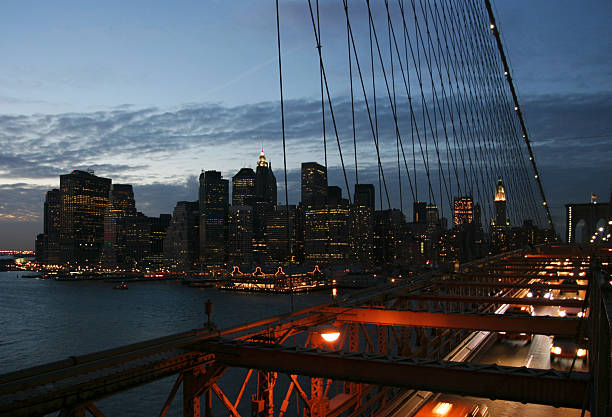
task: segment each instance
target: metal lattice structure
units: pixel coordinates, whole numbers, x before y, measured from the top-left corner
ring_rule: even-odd
[[[175,374],[177,379],[165,403],[159,402],[164,416],[182,384],[184,416],[212,415],[213,407],[221,407],[234,416],[244,415],[246,409],[258,416],[285,415],[290,404],[298,409],[300,415],[384,415],[399,404],[423,404],[418,400],[423,391],[444,392],[576,408],[587,407],[593,415],[600,415],[610,403],[610,335],[612,291],[603,272],[596,267],[591,256],[598,255],[599,262],[611,260],[610,252],[588,254],[571,247],[555,247],[504,255],[463,266],[457,273],[432,272],[374,291],[365,291],[342,300],[225,330],[203,329],[70,359],[4,375],[0,379],[0,416],[42,415],[62,409],[61,415],[83,415],[87,409],[94,417],[103,415],[93,402],[130,388]],[[540,333],[588,337],[590,355],[588,371],[558,371],[475,364],[470,362],[499,331]],[[589,294],[580,307],[591,310],[588,318],[526,317],[499,314],[510,304],[578,305],[574,300],[540,300],[521,297],[526,288],[538,288],[533,277],[545,278],[557,272],[582,274],[589,286],[557,284],[557,288],[576,290]],[[223,378],[229,368],[244,368],[246,373],[237,398],[229,398]],[[338,341],[328,344],[321,339],[322,328],[333,324],[340,334]]]

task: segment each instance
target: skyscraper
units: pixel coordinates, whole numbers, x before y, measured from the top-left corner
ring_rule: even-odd
[[[356,205],[368,207],[373,210],[375,209],[375,190],[373,184],[355,184],[354,189],[354,202]]]
[[[500,176],[497,183],[495,195],[494,202],[495,215],[493,223],[496,228],[506,228],[509,224],[508,220],[506,216],[506,198],[505,187]]]
[[[419,201],[415,201],[413,204],[413,222],[416,223],[427,223],[426,212],[427,207],[427,203],[425,202]]]
[[[267,250],[267,262],[275,264],[284,264],[289,262],[293,253],[293,248],[295,245],[295,229],[296,209],[296,205],[278,205],[267,214],[265,235]]]
[[[155,270],[159,269],[163,266],[164,260],[164,256],[163,245],[170,222],[172,218],[170,214],[160,214],[160,217],[149,217],[150,229],[150,249],[146,261],[146,265]]]
[[[109,202],[105,211],[104,220],[104,236],[103,259],[103,265],[107,268],[114,268],[118,266],[123,268],[132,267],[125,262],[126,236],[126,232],[125,223],[121,221],[126,217],[136,215],[136,209],[132,185],[126,184],[112,184],[109,193]]]
[[[349,258],[353,262],[364,266],[368,266],[372,264],[373,258],[374,217],[372,208],[364,204],[355,203],[350,207],[349,214],[349,232],[350,254]]]
[[[168,267],[173,270],[182,271],[189,271],[195,269],[197,263],[199,250],[199,201],[194,202],[180,201],[175,206],[170,224],[167,230],[163,245],[164,255]]]
[[[266,225],[266,219],[268,215],[274,208],[277,202],[277,183],[271,167],[266,160],[266,156],[262,148],[257,164],[255,179],[255,199],[253,217],[253,256],[256,262],[260,264],[266,262],[267,253],[267,248],[265,239]]]
[[[45,236],[45,253],[43,263],[48,264],[61,264],[61,258],[60,236],[61,206],[61,195],[59,189],[54,189],[47,192],[44,205],[44,228],[43,232]]]
[[[250,264],[253,258],[252,254],[253,224],[253,208],[250,206],[241,206],[233,205],[229,207],[228,222],[228,259],[233,265]]]
[[[111,179],[95,176],[93,172],[75,170],[71,174],[60,175],[61,215],[60,237],[61,247],[61,259],[63,263],[69,263],[73,266],[97,267],[100,263],[104,239],[104,214],[107,208],[111,183]]]
[[[255,174],[255,196],[258,201],[263,201],[275,205],[277,204],[277,183],[271,165],[266,161],[266,157],[263,148],[259,157]]]
[[[301,164],[301,202],[304,207],[320,207],[324,206],[327,200],[328,183],[327,182],[327,171],[325,167],[315,162],[307,162]]]
[[[237,206],[253,206],[255,198],[255,183],[256,175],[252,168],[242,168],[237,174],[232,177],[232,205]]]
[[[201,265],[205,265],[209,267],[222,267],[225,260],[227,236],[227,220],[229,193],[229,184],[228,180],[222,178],[221,173],[217,171],[206,171],[201,174],[199,179],[200,183],[199,196],[200,226],[200,255],[199,260]]]
[[[453,224],[456,228],[464,224],[468,224],[474,222],[474,207],[473,198],[470,196],[462,196],[454,199],[453,216]]]

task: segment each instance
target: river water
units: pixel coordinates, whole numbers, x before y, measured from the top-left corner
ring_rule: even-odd
[[[290,296],[282,294],[263,294],[226,292],[211,288],[188,287],[172,281],[130,283],[127,291],[112,290],[114,284],[94,281],[70,282],[21,278],[22,272],[0,272],[0,374],[66,358],[202,327],[205,321],[204,302],[209,299],[214,303],[213,320],[221,329],[290,311]],[[176,378],[171,377],[95,403],[108,416],[157,416]],[[331,301],[331,295],[327,292],[294,295],[296,309]],[[181,416],[181,397],[178,393],[169,416]]]

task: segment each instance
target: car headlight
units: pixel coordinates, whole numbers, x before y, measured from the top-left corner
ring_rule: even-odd
[[[544,296],[544,298],[548,299],[551,298],[551,294],[549,293],[545,293]]]
[[[561,317],[565,317],[566,315],[566,311],[562,310],[559,311],[559,316]]]
[[[532,296],[533,298],[533,293],[532,292],[528,292],[527,297],[531,298]]]
[[[581,312],[578,312],[577,316],[579,317],[583,317],[584,316],[584,312],[580,311]]]
[[[560,355],[562,352],[562,351],[561,347],[557,346],[551,346],[551,352],[556,355]]]
[[[579,348],[577,351],[577,356],[580,357],[584,357],[586,355],[587,351],[586,349]]]

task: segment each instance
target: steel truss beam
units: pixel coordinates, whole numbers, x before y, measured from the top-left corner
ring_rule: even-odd
[[[72,375],[47,383],[43,381],[36,386],[31,382],[20,388],[16,383],[13,388],[6,385],[0,386],[0,416],[12,417],[38,415],[44,415],[60,409],[80,407],[89,403],[121,391],[154,381],[200,365],[212,362],[214,358],[210,355],[202,355],[184,351],[174,351],[159,355],[144,357],[133,363],[131,368],[113,367],[106,369],[89,369],[81,375],[76,374],[76,370],[71,370]]]
[[[406,326],[444,328],[454,328],[472,330],[503,331],[508,332],[525,332],[537,334],[556,335],[577,335],[579,328],[580,319],[543,316],[530,317],[490,314],[437,313],[365,308],[351,308],[325,307],[324,312],[336,314],[336,321],[363,323],[393,326]]]
[[[485,272],[479,270],[472,273],[455,273],[452,275],[453,279],[460,279],[464,278],[475,279],[487,279],[494,282],[500,279],[529,280],[534,279],[542,279],[546,280],[551,278],[556,279],[572,278],[581,279],[587,279],[587,277],[578,277],[576,273],[575,276],[558,276],[555,271],[554,275],[540,275],[535,273],[525,274],[514,271],[502,271],[504,272],[509,272],[505,274],[497,274],[493,271]],[[548,272],[553,272],[553,270],[545,270]]]
[[[549,370],[541,370],[493,365],[477,365],[466,363],[355,353],[323,351],[319,349],[305,348],[224,340],[199,342],[192,347],[202,352],[214,353],[217,360],[225,365],[328,378],[372,384],[450,393],[496,399],[544,404],[560,407],[581,408],[588,395],[589,374],[581,372],[568,373]]]
[[[571,299],[557,299],[553,300],[536,298],[500,297],[490,297],[447,295],[412,294],[411,294],[403,296],[408,299],[419,300],[425,300],[447,302],[474,303],[501,304],[524,305],[549,306],[576,307],[582,307],[583,304],[583,300]]]
[[[444,280],[432,282],[438,286],[466,287],[501,288],[514,288],[537,289],[557,289],[580,290],[586,290],[589,285],[569,284],[544,284],[536,283],[532,284],[526,283],[522,284],[518,283],[484,282],[466,281]]]

